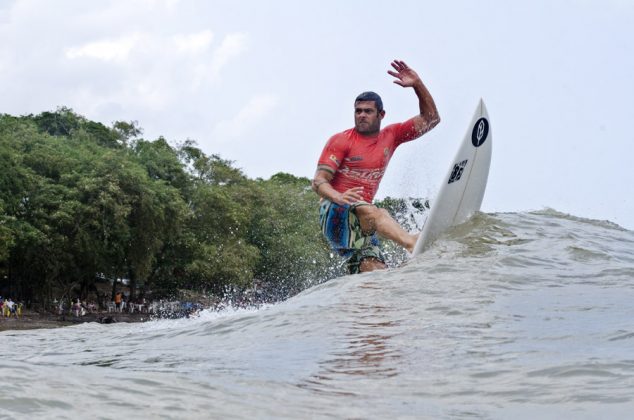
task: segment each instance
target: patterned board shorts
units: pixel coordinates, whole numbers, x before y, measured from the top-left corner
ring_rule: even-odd
[[[320,205],[319,216],[321,230],[332,248],[335,251],[341,256],[347,259],[348,270],[350,274],[355,274],[360,272],[360,264],[363,259],[368,258],[374,258],[385,263],[385,259],[380,249],[380,243],[375,232],[369,235],[362,232],[359,220],[356,215],[354,209],[359,206],[369,204],[365,202],[361,202],[350,205],[339,205],[328,200],[323,199]]]

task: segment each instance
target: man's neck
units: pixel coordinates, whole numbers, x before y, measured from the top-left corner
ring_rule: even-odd
[[[375,138],[373,137],[378,137],[379,133],[380,133],[380,129],[372,132],[362,132],[358,131],[355,127],[355,131],[360,135],[364,137]]]

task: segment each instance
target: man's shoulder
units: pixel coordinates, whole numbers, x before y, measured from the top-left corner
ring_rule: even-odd
[[[399,122],[390,124],[381,129],[381,132],[393,132],[399,130],[407,121],[403,122]]]
[[[387,135],[395,137],[395,139],[410,138],[415,138],[419,136],[412,136],[414,128],[415,130],[413,119],[410,119],[403,122],[390,124],[381,130],[381,134],[385,137]]]
[[[350,138],[356,134],[356,130],[354,128],[350,128],[343,131],[337,133],[332,136],[333,138],[337,137],[337,138],[341,137],[346,138]]]
[[[346,142],[350,140],[355,136],[356,132],[354,128],[350,128],[340,132],[336,133],[330,137],[329,141],[330,143],[335,142]]]

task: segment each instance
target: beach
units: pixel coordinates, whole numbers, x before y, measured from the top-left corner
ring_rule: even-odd
[[[90,322],[104,323],[127,322],[143,322],[151,319],[152,315],[145,313],[122,313],[97,312],[78,317],[71,315],[57,315],[49,313],[40,313],[33,311],[25,310],[20,317],[0,317],[0,331],[15,330],[44,329],[42,328],[56,328]]]

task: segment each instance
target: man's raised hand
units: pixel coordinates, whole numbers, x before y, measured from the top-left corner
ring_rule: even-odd
[[[388,70],[388,74],[396,78],[395,83],[403,87],[411,87],[415,85],[421,79],[418,75],[413,69],[409,68],[405,62],[398,60],[394,60],[391,64],[395,71]]]

